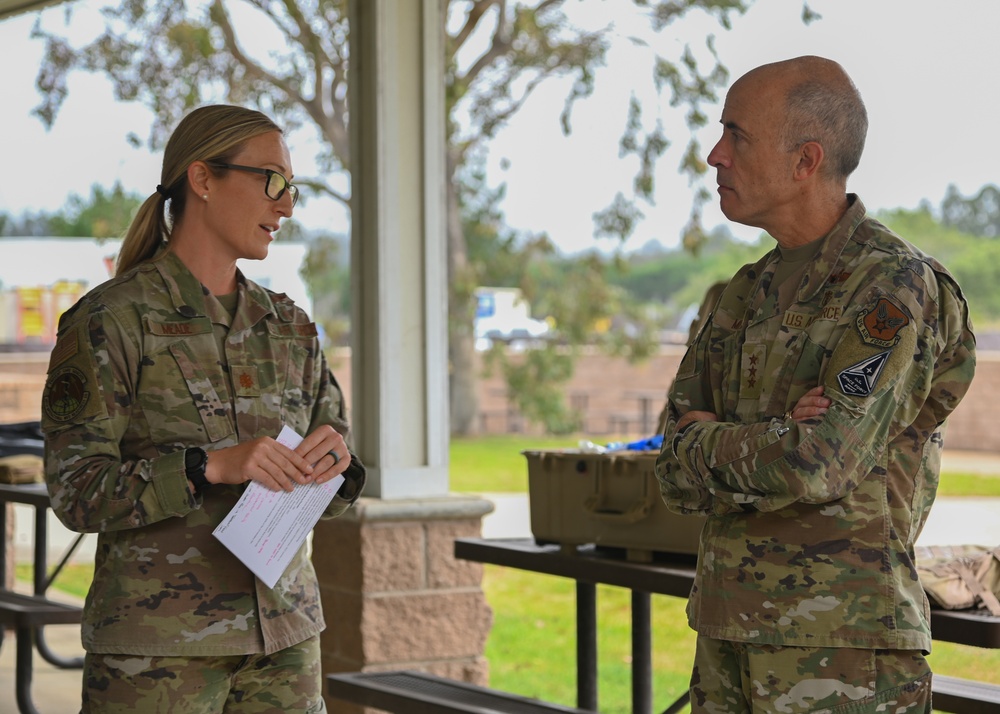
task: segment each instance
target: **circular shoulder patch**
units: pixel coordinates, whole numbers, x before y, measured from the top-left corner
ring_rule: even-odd
[[[57,422],[64,422],[72,420],[84,410],[91,395],[86,388],[86,379],[81,371],[71,366],[65,366],[55,372],[49,382],[43,402],[43,407],[48,417]]]

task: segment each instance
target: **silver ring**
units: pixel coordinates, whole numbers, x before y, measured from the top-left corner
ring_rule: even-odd
[[[337,465],[339,462],[341,458],[334,450],[332,450],[327,453],[332,456],[334,460],[334,464]]]

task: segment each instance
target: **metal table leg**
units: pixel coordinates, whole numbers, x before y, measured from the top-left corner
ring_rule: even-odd
[[[649,592],[631,590],[632,606],[632,714],[652,714],[652,673],[651,650],[652,646],[651,629],[651,597]]]
[[[79,534],[69,546],[51,577],[47,574],[47,508],[35,506],[34,559],[34,594],[45,597],[48,588],[76,550],[85,534]],[[81,668],[83,664],[83,657],[65,658],[55,654],[45,641],[43,627],[37,627],[34,633],[35,646],[42,658],[51,665],[63,669]]]
[[[33,655],[32,639],[33,635],[32,628],[28,627],[16,627],[16,700],[20,714],[38,714],[38,711],[34,705],[31,696],[31,689],[33,665],[32,659]]]
[[[596,584],[578,581],[576,583],[577,607],[577,708],[598,712],[597,647]]]

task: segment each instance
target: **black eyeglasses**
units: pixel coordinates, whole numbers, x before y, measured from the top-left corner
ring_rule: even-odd
[[[293,208],[299,199],[299,188],[288,181],[281,173],[268,169],[258,168],[215,161],[207,162],[211,166],[260,174],[267,177],[264,189],[265,195],[269,198],[276,201],[281,199],[286,190],[290,193]]]

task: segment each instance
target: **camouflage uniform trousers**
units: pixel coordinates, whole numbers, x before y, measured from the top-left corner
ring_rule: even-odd
[[[195,657],[146,657],[87,653],[84,665],[82,714],[97,712],[110,714],[142,712],[200,714],[218,713],[271,714],[294,712],[321,714],[327,712],[322,695],[319,635],[299,644],[271,654]]]
[[[931,670],[921,652],[912,650],[882,650],[773,646],[717,640],[698,636],[691,688],[691,714],[734,714],[738,713],[799,714],[806,712],[837,714],[865,714],[879,712],[931,714]]]

